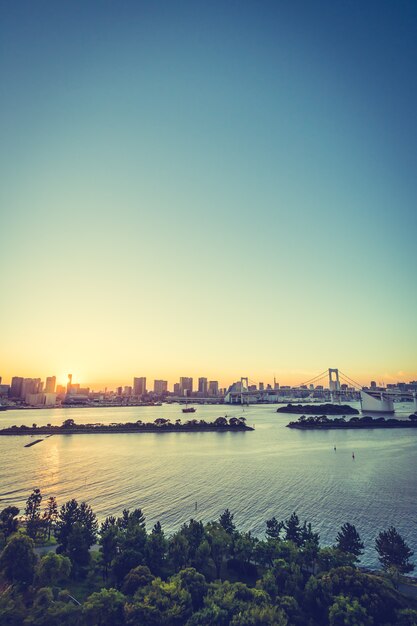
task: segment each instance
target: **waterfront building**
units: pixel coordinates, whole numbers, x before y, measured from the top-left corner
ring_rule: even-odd
[[[202,397],[206,397],[208,392],[208,382],[207,378],[201,376],[198,380],[198,392]]]
[[[180,385],[179,383],[175,383],[173,389],[173,391],[174,395],[179,396],[180,394]]]
[[[123,395],[130,397],[132,394],[132,386],[125,386],[123,391]]]
[[[21,395],[20,397],[25,401],[27,401],[26,398],[29,394],[37,394],[42,392],[43,385],[40,378],[33,379],[31,378],[24,378],[22,384]]]
[[[53,393],[55,392],[56,382],[56,376],[46,377],[45,392],[45,393],[50,394],[48,393]]]
[[[141,396],[146,394],[146,377],[140,377],[136,378],[136,376],[133,380],[133,395],[136,396]]]
[[[259,391],[264,391],[264,384],[263,382],[259,382]]]
[[[56,392],[57,396],[65,396],[66,392],[66,387],[63,385],[57,385],[56,388]]]
[[[210,380],[208,389],[208,393],[210,396],[217,397],[219,394],[219,385],[218,381],[211,381]]]
[[[10,393],[10,397],[15,398],[21,398],[22,387],[23,381],[23,377],[13,377],[11,381]]]
[[[179,387],[181,396],[189,396],[192,394],[193,388],[193,378],[191,377],[180,377]]]
[[[9,395],[9,391],[10,387],[8,384],[0,384],[0,397],[6,397]],[[1,378],[0,380],[1,382]]]
[[[154,380],[154,393],[157,395],[162,395],[167,393],[167,388],[168,384],[167,381],[163,380]]]

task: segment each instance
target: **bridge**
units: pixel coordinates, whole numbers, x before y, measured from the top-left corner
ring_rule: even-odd
[[[291,400],[301,400],[305,402],[324,401],[335,402],[360,400],[363,412],[394,413],[394,398],[413,402],[413,410],[417,411],[417,392],[373,387],[369,389],[364,387],[337,368],[329,368],[314,377],[295,386],[281,387],[274,385],[273,389],[269,386],[265,389],[258,389],[255,383],[247,377],[241,377],[240,382],[234,383],[229,389],[224,399],[225,403],[246,405],[254,403],[273,403]]]

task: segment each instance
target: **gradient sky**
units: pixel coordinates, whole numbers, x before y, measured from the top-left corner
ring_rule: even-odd
[[[225,384],[244,375],[256,380],[298,383],[332,366],[363,382],[417,379],[417,2],[208,1],[41,1],[0,3],[0,116],[0,227],[1,309],[0,374],[6,383],[12,375],[37,376],[74,374],[74,379],[95,385],[129,384],[133,375],[174,380],[180,375],[207,376]]]

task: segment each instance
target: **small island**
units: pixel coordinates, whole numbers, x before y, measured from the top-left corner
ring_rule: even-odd
[[[303,414],[312,415],[359,415],[359,411],[349,405],[333,404],[330,403],[313,405],[309,404],[305,405],[298,404],[294,405],[290,403],[285,407],[279,407],[276,412],[281,413]]]
[[[393,418],[386,419],[383,417],[374,418],[370,416],[358,417],[353,417],[348,420],[344,417],[331,419],[324,415],[318,416],[309,416],[303,415],[295,422],[290,422],[286,427],[305,430],[349,429],[373,429],[377,428],[382,429],[405,428],[417,428],[417,414],[411,414],[407,420],[400,420]]]
[[[224,417],[219,417],[212,422],[194,419],[183,423],[179,419],[172,423],[169,419],[160,418],[152,422],[143,422],[139,420],[135,422],[104,424],[100,423],[88,424],[76,424],[73,419],[66,419],[62,425],[54,425],[38,426],[34,424],[30,426],[23,425],[19,426],[15,425],[0,430],[0,435],[59,435],[116,433],[144,433],[193,432],[221,431],[238,432],[255,430],[251,427],[246,425],[244,417],[232,417],[228,419]]]

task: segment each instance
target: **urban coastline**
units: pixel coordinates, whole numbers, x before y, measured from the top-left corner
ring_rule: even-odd
[[[30,426],[23,425],[19,426],[16,425],[0,430],[0,436],[21,435],[63,435],[86,434],[121,434],[185,432],[220,432],[254,431],[253,427],[247,426],[244,418],[232,417],[228,419],[221,416],[210,423],[203,420],[190,420],[184,423],[179,420],[173,423],[166,419],[160,418],[152,422],[145,423],[141,421],[124,423],[116,423],[105,425],[100,423],[94,424],[77,424],[71,419],[65,420],[61,426],[49,424],[45,426],[38,426],[34,424]]]

